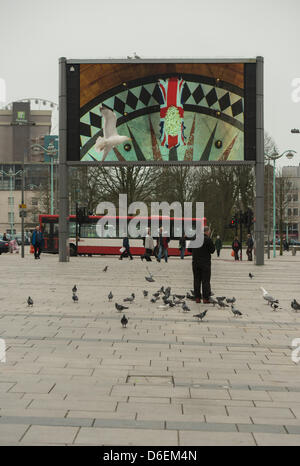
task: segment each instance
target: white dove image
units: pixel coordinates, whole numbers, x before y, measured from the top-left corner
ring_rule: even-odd
[[[104,121],[103,128],[103,137],[98,137],[95,144],[95,150],[99,153],[103,151],[102,162],[105,160],[108,154],[112,148],[126,141],[130,140],[132,139],[126,136],[122,136],[117,133],[116,126],[116,122],[117,118],[115,113],[111,110],[105,107],[100,106],[100,110]]]

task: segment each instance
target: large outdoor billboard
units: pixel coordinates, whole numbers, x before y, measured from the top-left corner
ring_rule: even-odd
[[[67,160],[71,162],[84,162],[105,164],[132,163],[188,163],[192,164],[203,163],[255,161],[256,153],[256,60],[214,62],[180,61],[141,61],[143,60],[92,62],[68,60],[66,64],[67,80]]]

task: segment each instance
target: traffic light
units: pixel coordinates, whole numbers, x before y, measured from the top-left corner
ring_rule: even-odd
[[[88,221],[88,214],[86,206],[81,208],[77,208],[76,211],[76,220],[78,224],[80,224],[84,223]]]
[[[233,215],[230,223],[229,226],[231,228],[236,228],[238,224],[238,218],[236,214],[234,216]]]

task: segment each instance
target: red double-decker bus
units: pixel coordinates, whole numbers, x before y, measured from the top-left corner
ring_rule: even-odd
[[[113,217],[105,216],[106,222],[103,229],[100,232],[97,224],[104,216],[88,216],[85,221],[76,227],[76,215],[69,215],[69,244],[71,256],[82,255],[120,255],[120,249],[122,246],[123,237],[119,232],[119,220],[128,222],[136,217],[132,216],[122,217],[117,216]],[[165,231],[170,240],[168,252],[170,256],[180,256],[179,241],[184,224],[184,220],[189,222],[195,230],[197,222],[201,222],[202,227],[206,225],[206,218],[190,218],[166,217],[160,216],[158,217],[142,217],[141,219],[145,221],[150,229],[151,227],[151,219],[156,219],[158,223],[159,227],[163,226],[163,221],[169,221],[169,231]],[[40,214],[39,219],[40,227],[43,232],[44,240],[44,247],[43,252],[54,253],[58,253],[58,215],[46,215]],[[144,230],[138,238],[130,238],[130,248],[132,255],[142,255],[145,251],[143,244],[143,238],[145,234]],[[155,232],[151,232],[154,240],[158,237],[158,230]],[[190,255],[187,251],[185,255]],[[77,233],[77,242],[76,239],[76,231]],[[181,228],[178,227],[181,223]]]

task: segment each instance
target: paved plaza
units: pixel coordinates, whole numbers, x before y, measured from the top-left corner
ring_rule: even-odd
[[[184,293],[192,288],[191,258],[184,259],[171,258],[168,264],[153,262],[148,266],[155,279],[154,283],[145,282],[146,264],[139,259],[119,261],[117,257],[72,257],[70,263],[59,263],[57,255],[43,255],[36,261],[28,252],[23,260],[19,255],[1,254],[0,337],[6,344],[6,363],[0,363],[0,445],[145,445],[168,446],[228,445],[300,445],[300,365],[292,361],[292,341],[300,336],[300,313],[293,313],[289,302],[295,297],[300,303],[300,253],[293,257],[291,253],[269,260],[263,268],[246,261],[235,264],[228,251],[222,251],[220,260],[214,257],[212,265],[212,288],[217,296],[237,297],[236,306],[244,315],[236,319],[230,310],[187,301],[192,311],[184,314],[181,307],[158,309],[160,301],[153,305],[143,297],[143,288],[152,294],[162,286],[170,286],[173,293]],[[137,297],[126,312],[128,327],[123,329],[120,322],[122,315],[115,310],[114,302],[121,303],[133,291]],[[276,313],[262,300],[261,285],[279,300],[281,309]],[[197,322],[193,315],[203,309],[210,309],[203,322]],[[74,284],[78,287],[79,303],[73,303],[71,291]],[[26,307],[29,294],[35,302],[32,308]],[[107,297],[110,290],[115,297],[110,304]],[[251,281],[249,271],[255,275]],[[107,272],[101,271],[108,264]]]

